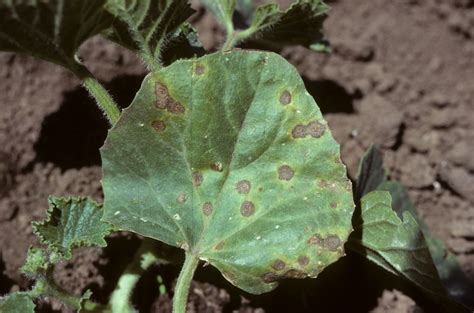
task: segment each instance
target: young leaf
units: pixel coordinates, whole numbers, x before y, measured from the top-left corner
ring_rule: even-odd
[[[279,279],[287,277],[315,277],[328,265],[344,255],[343,246],[351,229],[351,216],[354,208],[350,183],[339,155],[339,148],[312,97],[307,92],[295,68],[275,53],[238,51],[218,53],[191,60],[181,60],[147,77],[132,104],[109,134],[102,151],[104,176],[105,210],[104,219],[125,230],[129,230],[185,249],[189,253],[217,267],[231,283],[249,292],[260,293],[273,289]]]
[[[321,50],[321,43],[324,37],[322,31],[322,25],[327,16],[327,12],[330,8],[320,0],[298,0],[285,12],[281,11],[277,4],[268,4],[257,8],[254,14],[252,22],[248,30],[244,31],[250,36],[246,35],[246,39],[258,44],[276,48],[281,48],[288,45],[301,45],[310,48]]]
[[[40,222],[33,222],[33,228],[36,235],[40,238],[41,242],[48,245],[50,249],[66,259],[70,259],[72,255],[72,249],[78,247],[97,246],[104,247],[106,244],[104,237],[110,233],[112,227],[108,223],[101,221],[103,210],[98,204],[91,200],[86,198],[74,198],[66,199],[62,198],[50,197],[47,219]]]
[[[183,24],[194,12],[187,0],[107,0],[107,8],[110,13],[116,17],[111,29],[104,33],[108,38],[132,50],[139,52],[142,57],[148,64],[151,68],[159,68],[158,63],[160,59],[162,51],[168,42]]]
[[[233,29],[233,23],[232,19],[236,4],[236,0],[201,0],[202,4],[204,4],[213,14],[218,20],[226,29],[229,36],[232,33]]]
[[[80,45],[86,40],[110,26],[112,18],[103,8],[106,0],[53,0],[49,1],[31,0],[10,0],[0,2],[0,50],[17,52],[29,54],[63,66],[72,70],[76,67],[75,54]]]
[[[47,253],[42,249],[30,247],[27,254],[27,258],[24,265],[21,268],[21,272],[31,277],[35,277],[39,274],[44,274],[49,268],[51,264],[50,264]]]
[[[5,313],[15,313],[19,312],[24,313],[34,313],[35,304],[33,302],[31,297],[28,293],[24,292],[16,292],[11,294],[0,300],[0,312]]]
[[[372,191],[361,198],[360,215],[355,217],[354,224],[354,230],[346,246],[353,251],[364,256],[386,270],[397,276],[402,277],[415,285],[441,304],[447,312],[467,312],[466,308],[448,298],[440,279],[424,237],[423,233],[411,213],[403,212],[401,220],[391,208],[391,197],[389,192],[383,191]]]
[[[383,157],[381,151],[375,146],[371,146],[365,154],[361,161],[356,187],[355,198],[360,199],[364,196],[374,190],[385,191],[390,192],[392,209],[401,220],[405,214],[411,214],[417,222],[418,226],[423,234],[426,241],[425,245],[429,248],[434,264],[444,286],[452,298],[467,306],[472,308],[474,303],[471,297],[474,290],[473,286],[465,276],[461,268],[454,255],[450,253],[442,242],[431,235],[427,226],[418,216],[416,209],[412,203],[406,190],[399,182],[388,180],[383,165]],[[452,302],[431,292],[427,294],[436,300],[443,299],[445,305],[453,305]],[[360,200],[356,201],[360,204]]]

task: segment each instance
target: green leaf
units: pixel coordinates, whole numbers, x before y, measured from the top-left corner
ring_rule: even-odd
[[[301,45],[309,48],[313,48],[318,51],[327,50],[327,47],[322,44],[324,37],[322,31],[322,26],[324,21],[327,17],[327,12],[330,8],[320,0],[298,0],[286,11],[281,11],[277,4],[268,4],[257,8],[254,14],[252,22],[249,29],[245,32],[252,35],[246,37],[246,39],[259,45],[269,46],[276,49],[291,45]]]
[[[182,60],[147,76],[134,101],[111,131],[102,150],[105,220],[117,226],[186,250],[191,254],[217,267],[231,283],[249,292],[262,293],[275,288],[278,280],[287,277],[315,277],[328,265],[344,255],[343,246],[351,229],[351,217],[354,207],[350,182],[340,158],[339,148],[313,99],[306,90],[295,68],[274,52],[236,51],[212,54],[192,60]]]
[[[403,185],[395,181],[389,181],[383,166],[383,157],[381,151],[375,146],[371,146],[365,154],[361,161],[356,187],[355,198],[359,199],[375,190],[390,192],[391,198],[391,206],[393,211],[399,218],[403,219],[406,213],[415,219],[419,228],[425,239],[424,245],[428,247],[432,260],[442,282],[448,293],[452,298],[469,307],[473,308],[472,294],[474,294],[474,288],[463,272],[454,255],[450,253],[442,242],[431,235],[427,226],[418,216],[416,209],[410,199],[407,191]],[[448,305],[450,309],[459,310],[459,305],[450,300],[446,300],[444,289],[441,298],[435,291],[422,289],[431,297],[436,301],[444,301],[443,305]]]
[[[46,252],[42,249],[30,247],[27,254],[27,258],[24,265],[21,268],[21,272],[31,277],[35,277],[39,274],[43,274],[47,271],[50,266],[49,258]]]
[[[354,220],[354,232],[351,236],[346,246],[350,249],[362,255],[393,274],[407,280],[422,290],[442,305],[446,312],[468,312],[467,308],[449,299],[439,277],[423,234],[414,217],[408,212],[404,212],[401,220],[391,208],[391,197],[389,192],[383,191],[373,191],[361,198],[361,215]]]
[[[204,49],[196,31],[190,24],[184,23],[170,38],[167,42],[164,48],[161,53],[161,60],[164,65],[168,65],[180,59],[187,58],[191,58],[197,56],[201,56],[205,54],[205,49]]]
[[[97,246],[102,247],[106,246],[105,236],[109,234],[111,230],[111,225],[101,221],[103,210],[98,204],[91,200],[86,198],[72,198],[66,199],[62,198],[50,197],[49,202],[48,215],[46,220],[32,223],[35,234],[40,238],[41,242],[48,245],[51,250],[59,254],[60,257],[70,259],[72,255],[72,249],[79,247]]]
[[[159,68],[158,63],[165,46],[174,37],[176,37],[177,32],[183,24],[194,12],[187,0],[107,0],[107,8],[110,13],[116,17],[111,29],[104,33],[108,38],[132,50],[139,52],[143,58],[151,68]],[[190,30],[182,30],[186,32]]]
[[[233,30],[233,23],[232,19],[236,4],[236,0],[201,0],[201,3],[207,7],[213,14],[217,19],[226,29],[229,36]]]
[[[252,18],[255,11],[255,5],[253,0],[237,0],[236,3],[236,10],[242,17],[246,23],[250,24]]]
[[[19,313],[17,312],[26,313],[34,313],[35,304],[33,302],[31,297],[28,293],[24,292],[16,292],[11,294],[0,300],[0,312],[5,313]]]
[[[76,0],[72,1],[60,0],[43,1],[39,0],[9,0],[0,2],[0,50],[30,54],[48,61],[59,64],[73,70],[77,65],[75,58],[76,51],[84,41],[110,26],[112,18],[103,8],[106,0]]]

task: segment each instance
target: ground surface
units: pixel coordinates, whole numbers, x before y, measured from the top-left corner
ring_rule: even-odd
[[[391,175],[406,184],[422,216],[435,234],[444,240],[459,259],[468,276],[474,280],[474,58],[474,0],[341,0],[329,2],[333,8],[325,27],[334,49],[332,55],[318,55],[301,48],[286,49],[283,53],[300,71],[310,91],[322,108],[336,138],[342,145],[342,155],[353,179],[360,156],[372,142],[382,146]],[[28,246],[36,243],[29,222],[44,217],[48,195],[90,195],[101,200],[99,149],[106,135],[106,123],[76,79],[59,67],[23,56],[0,52],[0,294],[27,287],[29,282],[18,274],[18,268],[23,263]],[[328,269],[316,281],[290,282],[271,293],[258,298],[242,294],[224,281],[216,271],[206,268],[199,272],[191,291],[190,312],[340,312],[416,312],[418,304],[428,310],[420,296],[393,282],[381,271],[357,258],[344,258]],[[137,247],[138,239],[131,235],[123,234],[109,239],[109,248],[80,251],[72,262],[60,266],[56,277],[66,288],[77,294],[91,287],[97,300],[106,300],[123,265]],[[92,72],[104,81],[123,107],[129,104],[145,72],[139,61],[132,55],[105,41],[93,39],[82,48],[81,54]],[[170,312],[169,294],[158,296],[152,281],[143,281],[135,298],[142,312]],[[206,47],[215,47],[221,37],[212,18],[199,12],[194,19]],[[161,274],[169,291],[178,269],[169,267],[153,269],[150,277]],[[42,312],[67,310],[56,305],[43,304]],[[389,290],[402,289],[404,293]]]

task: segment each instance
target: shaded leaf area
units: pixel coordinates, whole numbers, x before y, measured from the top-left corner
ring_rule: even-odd
[[[107,246],[104,237],[108,235],[112,229],[111,225],[101,220],[103,213],[102,208],[95,202],[87,198],[72,198],[66,199],[62,198],[50,197],[49,202],[48,215],[46,219],[40,222],[33,222],[33,229],[35,234],[40,238],[41,242],[47,245],[51,251],[56,253],[62,258],[69,259],[72,255],[72,249],[82,247],[97,246],[102,247]]]
[[[5,313],[15,313],[19,312],[26,313],[34,313],[35,305],[31,297],[28,293],[24,292],[16,292],[9,295],[4,298],[0,298],[0,312]]]
[[[276,287],[278,280],[287,277],[315,277],[328,265],[344,255],[343,246],[351,229],[351,218],[354,207],[350,182],[340,158],[339,149],[313,99],[307,92],[295,68],[277,54],[266,52],[234,51],[209,55],[191,60],[182,60],[147,76],[134,101],[111,131],[101,152],[104,172],[103,185],[105,196],[105,220],[124,230],[129,230],[179,247],[217,267],[231,283],[251,293],[263,293]]]
[[[361,254],[366,254],[368,258],[380,265],[387,270],[406,279],[420,288],[433,300],[439,303],[449,312],[466,312],[467,309],[447,297],[446,292],[454,299],[472,308],[472,295],[474,294],[472,285],[462,271],[455,257],[450,253],[442,242],[431,235],[425,223],[420,220],[405,188],[398,182],[388,180],[383,165],[382,153],[373,145],[366,153],[361,161],[355,195],[356,203],[360,203],[362,209],[360,217],[355,217],[354,221],[359,224],[358,231],[352,235],[348,247]],[[384,248],[382,243],[375,251],[371,245],[377,240],[383,240],[375,237],[370,238],[370,229],[378,226],[380,233],[390,233],[388,226],[383,224],[388,222],[387,217],[395,222],[397,219],[407,225],[403,229],[406,234],[410,234],[411,238],[407,243],[410,250],[401,249],[392,247],[394,241],[400,241],[402,234],[391,232],[391,241],[387,240]],[[378,208],[379,221],[373,225],[367,212],[364,216],[364,197],[371,194],[375,190],[390,192],[391,198],[391,216],[387,209]],[[402,263],[411,268],[408,272],[395,266]],[[387,249],[398,254],[393,256],[380,254]],[[425,273],[422,277],[413,276],[412,272]],[[424,261],[425,265],[418,263]],[[381,203],[378,207],[384,207]],[[375,211],[377,206],[373,205]]]
[[[168,57],[172,56],[176,58],[193,56],[193,53],[199,54],[202,50],[202,47],[193,28],[185,22],[194,12],[187,0],[143,0],[138,1],[132,0],[107,0],[107,8],[110,13],[116,17],[111,28],[103,33],[106,37],[130,49],[139,53],[150,66],[155,67],[169,46]],[[166,63],[172,63],[169,59]]]
[[[75,58],[75,54],[80,45],[89,38],[99,33],[111,25],[112,18],[103,8],[106,0],[76,0],[72,1],[62,0],[41,1],[37,0],[11,0],[0,2],[0,50],[29,54],[74,70],[77,65]]]
[[[279,49],[289,45],[300,45],[318,51],[325,51],[324,36],[322,32],[322,25],[326,18],[329,7],[320,0],[297,0],[287,11],[282,11],[277,4],[268,4],[257,8],[253,15],[252,21],[249,28],[246,32],[250,33],[246,40],[248,40],[247,46],[257,45],[258,46],[266,46],[272,49]]]
[[[232,21],[234,10],[236,6],[236,0],[201,0],[200,2],[208,9],[212,12],[212,13],[217,19],[221,25],[225,27],[228,31],[233,29],[233,21]]]
[[[190,58],[198,56],[203,56],[206,52],[202,45],[200,41],[197,32],[189,23],[185,23],[179,27],[171,37],[167,40],[166,44],[161,51],[160,59],[163,64],[167,66],[176,61],[180,59],[186,58]]]

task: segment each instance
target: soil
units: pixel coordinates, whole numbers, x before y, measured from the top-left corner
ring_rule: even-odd
[[[333,48],[333,54],[320,55],[299,47],[282,50],[282,54],[298,68],[310,93],[315,97],[341,146],[342,156],[351,178],[355,177],[360,156],[374,142],[384,150],[386,164],[393,178],[400,180],[406,185],[421,215],[433,233],[446,242],[450,250],[455,253],[468,277],[474,281],[474,115],[474,0],[340,0],[327,2],[333,7],[324,28]],[[107,123],[77,80],[64,69],[29,57],[0,52],[0,244],[0,294],[29,287],[30,282],[18,273],[29,246],[38,244],[31,230],[30,221],[44,218],[48,195],[89,195],[101,201],[99,148],[106,137]],[[405,312],[436,312],[416,291],[395,281],[387,274],[356,256],[342,259],[325,270],[317,280],[288,281],[271,293],[257,297],[246,294],[231,286],[211,267],[200,268],[191,287],[189,312]],[[120,273],[138,245],[139,239],[132,234],[122,233],[110,237],[107,249],[81,249],[71,261],[60,265],[56,272],[57,281],[69,291],[79,294],[90,288],[96,301],[106,301]],[[145,68],[133,54],[99,38],[92,38],[82,48],[80,54],[92,72],[103,81],[123,108],[130,103],[145,73]],[[170,296],[178,269],[172,265],[152,268],[148,279],[141,280],[134,299],[141,312],[170,312]],[[206,47],[212,49],[222,41],[222,32],[211,17],[199,10],[193,20]],[[45,298],[39,305],[41,312],[65,312],[69,310]],[[160,275],[168,292],[159,295],[155,275]]]

